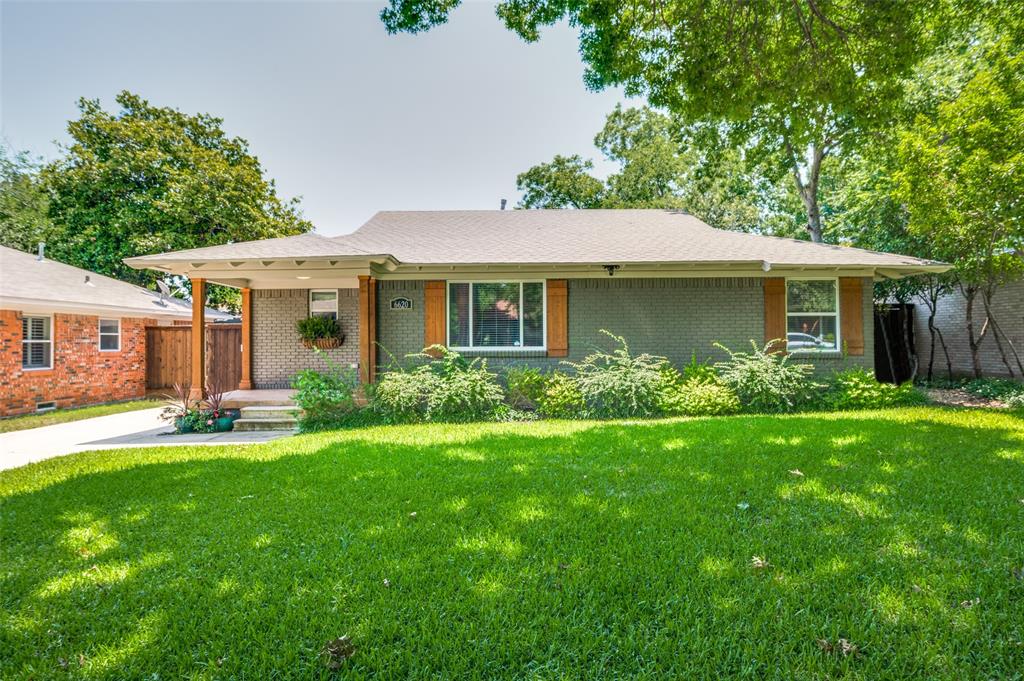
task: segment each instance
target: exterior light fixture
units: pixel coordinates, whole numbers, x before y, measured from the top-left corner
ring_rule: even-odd
[[[613,276],[616,271],[620,269],[620,265],[616,264],[606,264],[601,267],[608,272],[609,276]]]
[[[306,280],[310,279],[310,276],[304,276],[300,275],[296,277],[296,278],[300,280]]]

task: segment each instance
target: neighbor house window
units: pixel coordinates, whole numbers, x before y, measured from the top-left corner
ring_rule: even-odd
[[[120,319],[99,319],[99,347],[100,351],[116,351],[120,350]]]
[[[328,317],[337,320],[338,294],[337,290],[311,290],[310,295],[309,304],[310,316]]]
[[[543,281],[529,282],[451,282],[448,288],[448,346],[458,349],[486,348],[491,349],[545,349],[545,285]]]
[[[838,280],[832,279],[788,279],[786,291],[787,313],[787,349],[792,352],[809,352],[836,351],[840,349],[839,343]]]
[[[23,350],[22,365],[24,369],[47,369],[52,367],[52,321],[51,317],[27,316],[22,318],[23,342]]]

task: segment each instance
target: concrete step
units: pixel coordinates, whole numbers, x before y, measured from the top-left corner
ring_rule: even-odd
[[[294,419],[301,411],[295,404],[289,405],[271,405],[245,406],[240,409],[240,415],[241,419],[250,420],[269,420]]]
[[[261,431],[292,431],[297,430],[298,422],[296,418],[243,418],[236,419],[233,423],[233,430],[242,432]]]

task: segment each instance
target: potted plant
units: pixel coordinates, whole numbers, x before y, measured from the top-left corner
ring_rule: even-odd
[[[174,422],[175,432],[180,434],[194,432],[194,408],[197,404],[189,397],[191,386],[187,384],[174,383],[173,394],[164,395],[167,404],[161,414],[162,419]]]
[[[205,415],[208,426],[215,432],[227,432],[233,430],[233,425],[234,417],[223,408],[223,402],[224,392],[218,384],[208,383],[206,389],[207,395],[205,402],[207,408]]]
[[[305,347],[310,349],[315,348],[322,350],[332,349],[341,345],[345,339],[337,320],[330,317],[320,316],[312,316],[298,321],[295,327]]]

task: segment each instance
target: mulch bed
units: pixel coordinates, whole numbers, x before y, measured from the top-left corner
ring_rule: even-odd
[[[926,393],[930,400],[937,404],[949,406],[968,407],[1004,408],[1007,406],[1002,401],[978,396],[961,389],[953,389],[927,388]]]

